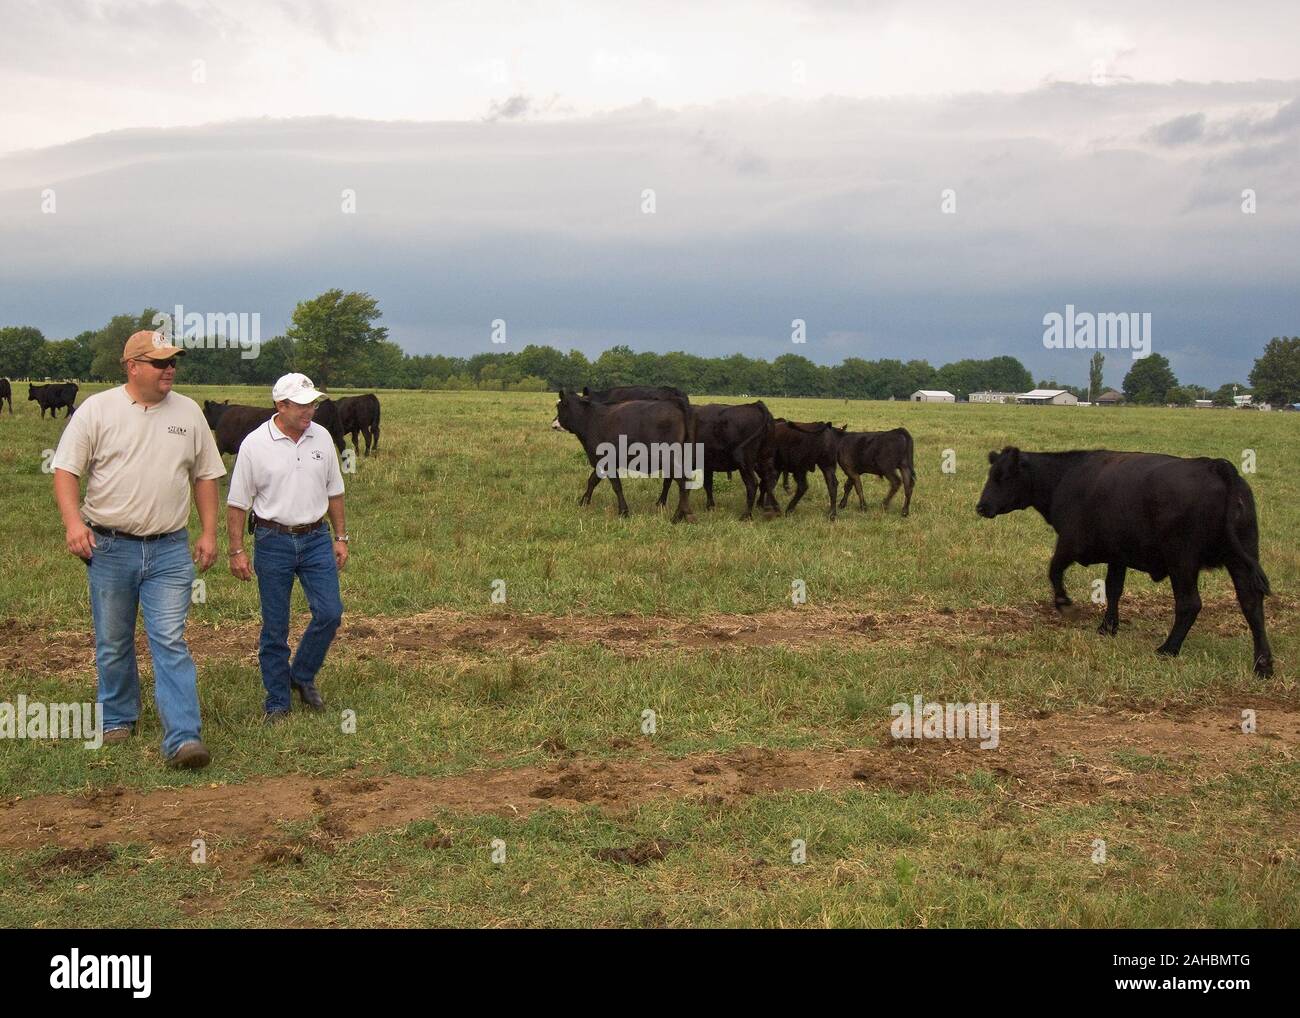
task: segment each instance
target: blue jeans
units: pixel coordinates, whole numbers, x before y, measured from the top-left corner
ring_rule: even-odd
[[[291,706],[291,685],[312,686],[341,622],[343,608],[340,596],[337,569],[328,524],[310,533],[298,535],[280,533],[264,527],[256,527],[254,567],[258,583],[263,621],[259,645],[259,661],[266,694],[266,712],[288,711]],[[311,619],[291,663],[288,642],[291,593],[295,576],[299,579],[311,610]]]
[[[90,597],[95,630],[99,701],[103,704],[104,731],[135,724],[140,713],[140,691],[135,639],[137,610],[142,608],[155,677],[155,698],[164,733],[162,746],[164,757],[171,757],[183,743],[200,738],[201,729],[196,670],[184,638],[195,568],[190,553],[187,530],[182,529],[150,543],[97,534],[92,557],[87,565]]]

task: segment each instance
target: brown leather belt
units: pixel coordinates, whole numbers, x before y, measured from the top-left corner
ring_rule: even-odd
[[[313,523],[294,526],[287,526],[274,521],[258,517],[254,526],[261,528],[266,528],[279,533],[298,535],[311,533],[326,524],[325,517]]]

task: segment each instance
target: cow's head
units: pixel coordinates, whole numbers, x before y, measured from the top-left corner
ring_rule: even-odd
[[[1008,446],[1000,452],[989,452],[990,469],[986,483],[976,508],[978,515],[988,518],[1029,507],[1032,501],[1032,487],[1026,463],[1019,448]]]
[[[551,425],[552,430],[573,430],[572,425],[575,418],[576,406],[582,403],[584,398],[562,389],[558,393],[556,404],[556,415]]]
[[[29,401],[37,399],[34,389],[35,387],[29,383],[29,392],[28,399]]]

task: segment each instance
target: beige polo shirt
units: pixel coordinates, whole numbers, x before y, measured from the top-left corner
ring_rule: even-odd
[[[345,493],[337,451],[329,432],[313,421],[296,442],[279,429],[277,414],[249,434],[241,443],[231,478],[227,504],[243,510],[251,508],[258,518],[290,526],[299,526],[321,520],[328,508],[328,499]]]
[[[66,424],[51,466],[87,479],[81,510],[84,518],[97,525],[139,535],[169,533],[188,526],[193,481],[218,478],[227,473],[201,409],[194,400],[173,391],[152,407],[134,401],[123,385],[88,397]]]

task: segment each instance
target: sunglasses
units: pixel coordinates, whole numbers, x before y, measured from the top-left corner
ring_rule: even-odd
[[[175,368],[178,362],[178,358],[175,356],[163,360],[146,358],[139,358],[135,359],[135,363],[145,363],[164,371],[169,368]]]

